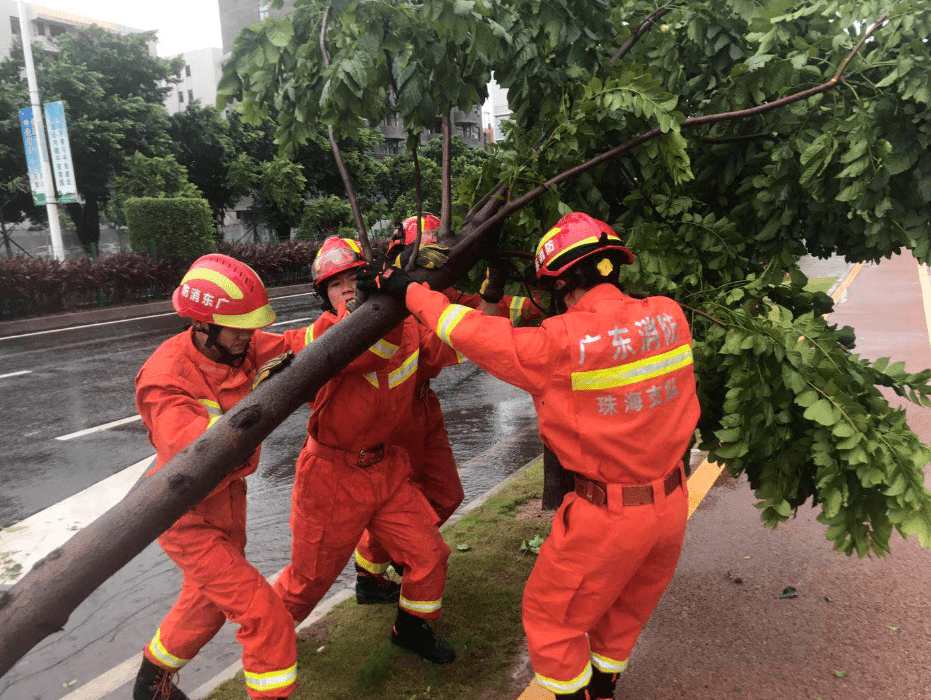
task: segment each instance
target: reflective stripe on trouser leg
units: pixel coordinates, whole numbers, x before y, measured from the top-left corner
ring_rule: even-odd
[[[390,563],[390,557],[381,545],[372,537],[370,533],[366,530],[359,541],[355,551],[355,562],[357,566],[375,575],[380,575],[386,572]]]
[[[289,695],[292,688],[296,683],[297,671],[297,664],[283,670],[255,673],[244,671],[245,681],[250,694],[274,694],[279,698],[285,689]]]
[[[191,660],[179,658],[169,652],[162,643],[161,638],[161,628],[159,628],[145,649],[147,657],[161,667],[170,670],[178,670]]]
[[[617,660],[592,652],[591,655],[591,662],[594,667],[600,671],[606,673],[611,674],[624,672],[628,665],[628,659],[621,660]]]
[[[592,669],[590,664],[586,664],[582,672],[570,680],[562,681],[546,677],[539,673],[535,673],[535,677],[538,684],[556,694],[569,694],[577,691],[585,687],[591,679],[592,673]]]

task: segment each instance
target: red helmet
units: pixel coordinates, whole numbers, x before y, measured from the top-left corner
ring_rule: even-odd
[[[173,306],[180,316],[221,326],[242,329],[254,329],[266,327],[275,321],[276,315],[270,306],[267,292],[260,278],[248,265],[231,257],[220,254],[209,254],[196,259],[171,297]]]
[[[345,271],[361,267],[366,264],[359,245],[351,239],[332,236],[326,239],[319,249],[311,268],[313,285],[319,286],[328,279]]]
[[[437,232],[439,231],[441,223],[439,218],[431,214],[426,214],[422,217],[421,230],[422,228],[421,241],[421,245],[435,244],[437,241]],[[402,223],[404,234],[404,245],[411,245],[416,239],[418,228],[416,215],[405,219]]]
[[[536,275],[539,281],[545,277],[554,278],[559,276],[579,261],[603,251],[619,251],[622,264],[633,264],[634,258],[630,250],[622,245],[621,239],[609,225],[584,213],[573,212],[562,217],[542,238],[537,247],[535,257]]]

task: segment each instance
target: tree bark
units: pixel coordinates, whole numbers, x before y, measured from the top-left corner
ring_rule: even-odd
[[[542,510],[555,510],[560,506],[566,494],[574,490],[574,474],[562,466],[556,454],[544,445],[543,452],[544,484]]]
[[[84,205],[76,203],[66,205],[66,209],[75,226],[80,243],[88,254],[93,255],[99,252],[100,224],[98,199],[94,196],[86,196]]]

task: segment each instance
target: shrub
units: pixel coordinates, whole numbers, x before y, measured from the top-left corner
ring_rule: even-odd
[[[349,202],[334,195],[315,199],[305,206],[296,237],[299,240],[323,241],[327,236],[338,235],[346,237],[355,237],[356,233],[353,227],[353,214]]]
[[[254,269],[267,287],[308,282],[310,281],[310,266],[315,256],[318,247],[316,243],[295,240],[279,244],[231,243],[217,243],[217,252],[225,254],[244,262]]]
[[[188,262],[211,249],[214,243],[214,221],[209,204],[205,199],[183,198],[165,198],[145,197],[127,199],[125,209],[128,236],[134,251],[150,253],[156,259],[184,262]]]

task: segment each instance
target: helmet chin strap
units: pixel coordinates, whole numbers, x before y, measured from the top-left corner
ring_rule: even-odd
[[[235,368],[241,366],[247,357],[250,341],[246,346],[243,352],[238,354],[231,353],[228,348],[223,345],[219,342],[218,337],[223,327],[213,324],[207,324],[205,347],[207,349],[214,349],[219,355],[218,362]],[[203,329],[194,329],[203,332]]]

